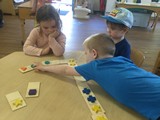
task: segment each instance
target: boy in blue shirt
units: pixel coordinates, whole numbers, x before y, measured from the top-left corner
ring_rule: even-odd
[[[125,57],[129,59],[130,59],[131,49],[130,45],[125,37],[125,35],[132,26],[133,24],[133,16],[132,12],[131,12],[128,10],[124,8],[117,8],[113,10],[108,14],[110,15],[104,16],[102,17],[105,19],[106,19],[107,28],[107,32],[109,36],[113,39],[114,43],[115,43],[116,49],[114,56],[114,57],[121,56]]]
[[[107,35],[102,33],[103,34],[96,34],[89,37],[83,42],[86,58],[87,63],[85,64],[74,67],[71,67],[67,65],[43,65],[40,63],[36,63],[36,65],[35,70],[51,72],[56,74],[67,75],[78,76],[80,75],[84,77],[86,81],[93,80],[97,82],[103,89],[115,99],[122,104],[136,111],[146,117],[147,119],[152,120],[158,120],[160,116],[160,77],[150,72],[148,72],[138,67],[134,64],[130,60],[126,58],[121,56],[117,57],[113,57],[114,55],[115,49],[115,45],[112,39]]]

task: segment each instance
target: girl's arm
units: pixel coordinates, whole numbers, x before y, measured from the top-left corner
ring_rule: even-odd
[[[57,31],[49,35],[49,46],[52,50],[52,52],[53,52],[55,56],[62,56],[64,54],[65,50],[66,38],[64,34]]]
[[[37,28],[34,28],[30,33],[25,42],[23,48],[24,53],[28,55],[37,56],[39,56],[44,55],[49,53],[50,49],[49,45],[47,48],[37,47],[38,41],[36,41],[42,39],[38,36],[40,36]]]
[[[50,47],[46,47],[48,48],[44,48],[41,52],[41,55],[45,55],[49,53],[50,51]]]
[[[74,67],[71,67],[67,65],[43,65],[40,63],[35,63],[35,67],[36,66],[34,69],[38,71],[49,72],[51,72],[57,74],[64,75],[75,76],[79,76],[80,74],[76,71]]]

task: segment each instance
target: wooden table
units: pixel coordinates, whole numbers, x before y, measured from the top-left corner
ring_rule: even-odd
[[[150,4],[136,3],[123,3],[117,2],[116,5],[116,7],[133,8],[140,8],[153,11],[153,12],[157,14],[153,23],[151,27],[154,32],[156,25],[157,24],[160,13],[160,5],[158,4]]]
[[[0,60],[0,97],[0,109],[1,107],[0,118],[3,120],[92,120],[90,111],[86,103],[79,90],[73,77],[56,75],[51,73],[43,73],[32,71],[22,74],[18,69],[23,66],[30,65],[34,62],[39,62],[47,60],[68,59],[72,58],[76,59],[78,64],[84,63],[84,53],[80,51],[75,52],[69,52],[65,53],[63,57],[46,56],[42,57],[25,56],[23,52],[15,52],[1,59]],[[102,106],[106,112],[106,116],[107,116],[109,120],[146,120],[142,116],[118,103],[114,100],[106,93],[104,91],[101,87],[92,81],[89,81],[88,84],[96,96]],[[15,111],[12,111],[5,96],[7,94],[15,91],[19,91],[22,96],[26,102],[27,106],[22,108]],[[41,83],[39,96],[35,98],[27,98],[25,97],[27,86],[29,82],[39,82]]]

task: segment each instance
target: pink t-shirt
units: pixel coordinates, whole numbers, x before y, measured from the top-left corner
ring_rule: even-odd
[[[64,51],[65,51],[66,37],[61,31],[61,34],[56,38],[56,42],[54,41],[50,41],[50,44],[48,38],[48,37],[42,33],[40,33],[40,29],[41,28],[37,27],[33,29],[30,33],[27,39],[24,44],[23,49],[24,53],[30,55],[37,56],[41,56],[41,54],[42,50],[48,47],[52,48],[51,49],[51,50],[55,56],[58,56],[63,55]]]

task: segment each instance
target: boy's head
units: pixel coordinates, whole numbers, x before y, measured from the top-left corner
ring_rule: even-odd
[[[85,40],[83,44],[85,51],[87,62],[91,61],[95,59],[98,59],[108,57],[113,57],[115,50],[115,45],[113,41],[107,34],[103,33],[98,33],[100,34],[96,34],[92,35]]]
[[[108,14],[110,15],[104,16],[103,17],[105,20],[106,18],[107,28],[107,32],[111,38],[115,41],[119,41],[124,38],[125,35],[132,26],[133,24],[133,16],[132,12],[131,12],[128,10],[124,8],[117,8],[113,10]]]
[[[102,17],[107,20],[109,22],[117,24],[121,24],[129,28],[131,28],[133,24],[133,16],[132,12],[124,8],[116,8],[112,10],[109,14],[110,15],[104,16]]]

